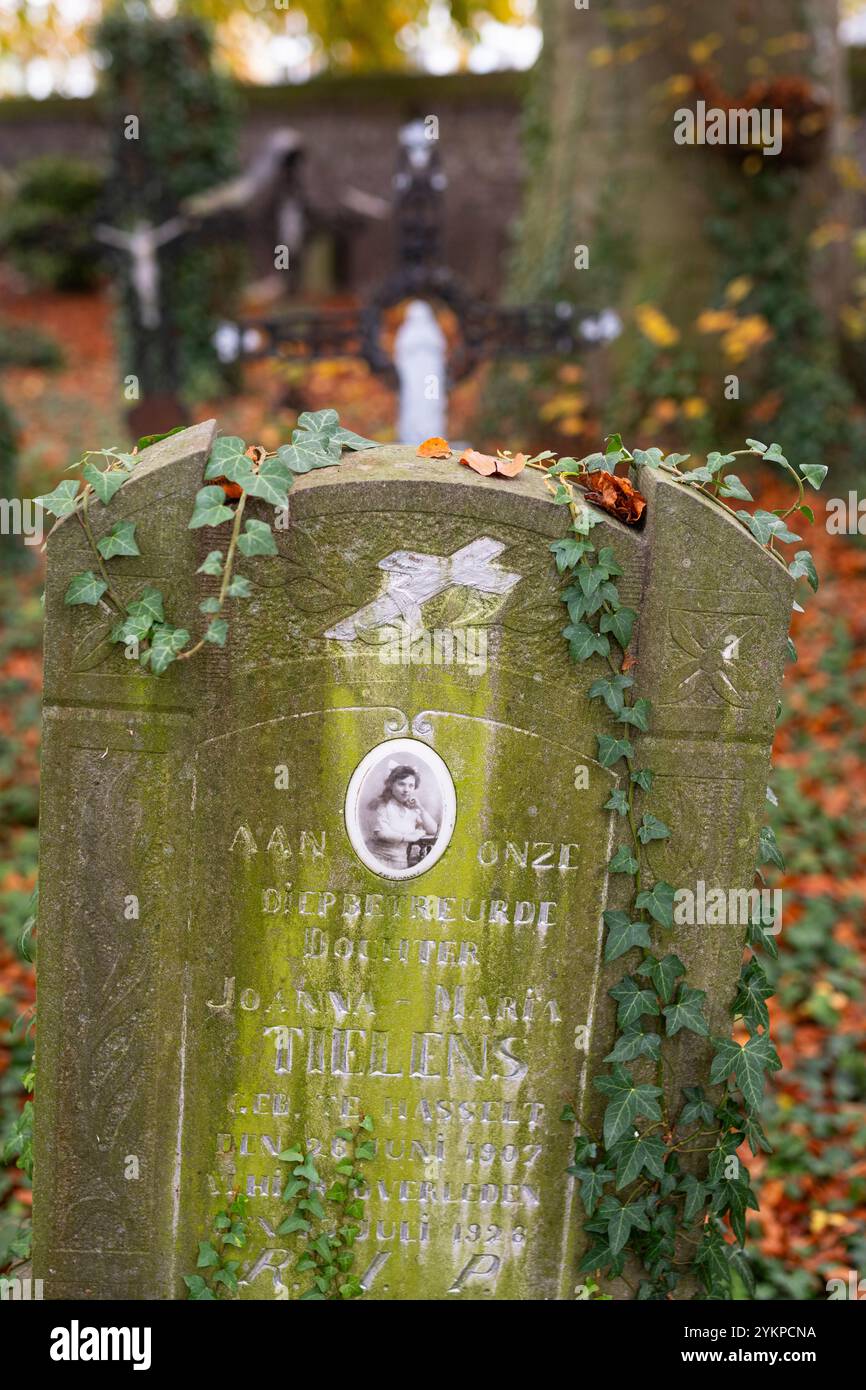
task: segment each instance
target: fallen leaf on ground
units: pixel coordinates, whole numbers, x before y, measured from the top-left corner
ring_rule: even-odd
[[[431,437],[420,444],[417,450],[417,457],[440,459],[449,458],[453,454],[448,441],[440,437]]]
[[[585,493],[587,501],[610,513],[626,524],[634,525],[639,521],[646,507],[646,500],[627,479],[605,471],[598,471],[577,479]]]

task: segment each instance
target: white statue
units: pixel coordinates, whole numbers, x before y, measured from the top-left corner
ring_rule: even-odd
[[[395,362],[400,384],[400,402],[398,424],[398,440],[403,443],[416,445],[431,437],[445,435],[447,424],[446,378],[447,374],[447,341],[429,304],[420,300],[411,302],[395,338]]]
[[[185,217],[175,216],[158,227],[140,221],[130,230],[123,230],[100,224],[95,229],[95,234],[99,240],[127,253],[131,262],[130,277],[137,298],[140,324],[147,329],[158,328],[161,320],[160,299],[160,271],[157,251],[164,245],[186,232],[190,225]]]

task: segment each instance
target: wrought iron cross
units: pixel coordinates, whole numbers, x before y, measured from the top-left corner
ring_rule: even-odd
[[[293,362],[319,359],[350,358],[363,360],[394,387],[397,383],[396,365],[381,345],[382,314],[400,302],[418,300],[444,303],[453,311],[461,329],[461,341],[448,362],[448,377],[452,382],[466,377],[483,359],[573,354],[581,347],[603,344],[618,336],[621,326],[616,314],[608,310],[596,316],[581,315],[574,304],[566,301],[509,306],[492,305],[471,297],[457,276],[442,261],[442,203],[447,181],[442,170],[436,142],[429,138],[423,121],[413,121],[401,130],[398,164],[394,179],[395,199],[394,206],[397,266],[363,307],[356,309],[299,309],[274,317],[247,319],[235,327],[234,337],[238,353],[248,359],[274,358]]]

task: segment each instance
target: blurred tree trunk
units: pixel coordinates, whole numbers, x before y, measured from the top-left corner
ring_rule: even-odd
[[[529,179],[509,290],[516,302],[564,297],[593,312],[613,307],[623,322],[623,334],[613,347],[587,357],[579,384],[574,363],[559,373],[561,402],[549,404],[547,437],[562,425],[563,444],[619,428],[667,435],[669,445],[726,439],[744,424],[755,434],[761,423],[779,439],[783,424],[820,449],[849,424],[849,391],[838,372],[837,314],[847,302],[851,235],[849,205],[859,176],[842,158],[847,100],[834,0],[736,0],[728,6],[709,0],[651,5],[645,0],[588,1],[588,9],[576,8],[577,0],[540,0],[545,42],[528,104],[525,129]],[[782,151],[775,157],[741,146],[676,143],[677,112],[703,100],[708,108],[780,108],[784,117]],[[495,374],[494,401],[518,402],[510,415],[538,413],[540,373],[524,366],[501,392],[504,368]],[[588,269],[575,266],[580,246],[588,248]],[[724,317],[701,318],[711,308]]]

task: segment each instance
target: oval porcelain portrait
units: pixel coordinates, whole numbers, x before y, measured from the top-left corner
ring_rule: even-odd
[[[352,773],[345,802],[345,821],[351,843],[360,860],[377,875],[390,879],[410,879],[424,873],[440,859],[450,842],[456,818],[456,793],[449,770],[439,755],[421,741],[406,738],[387,740],[370,751]]]

